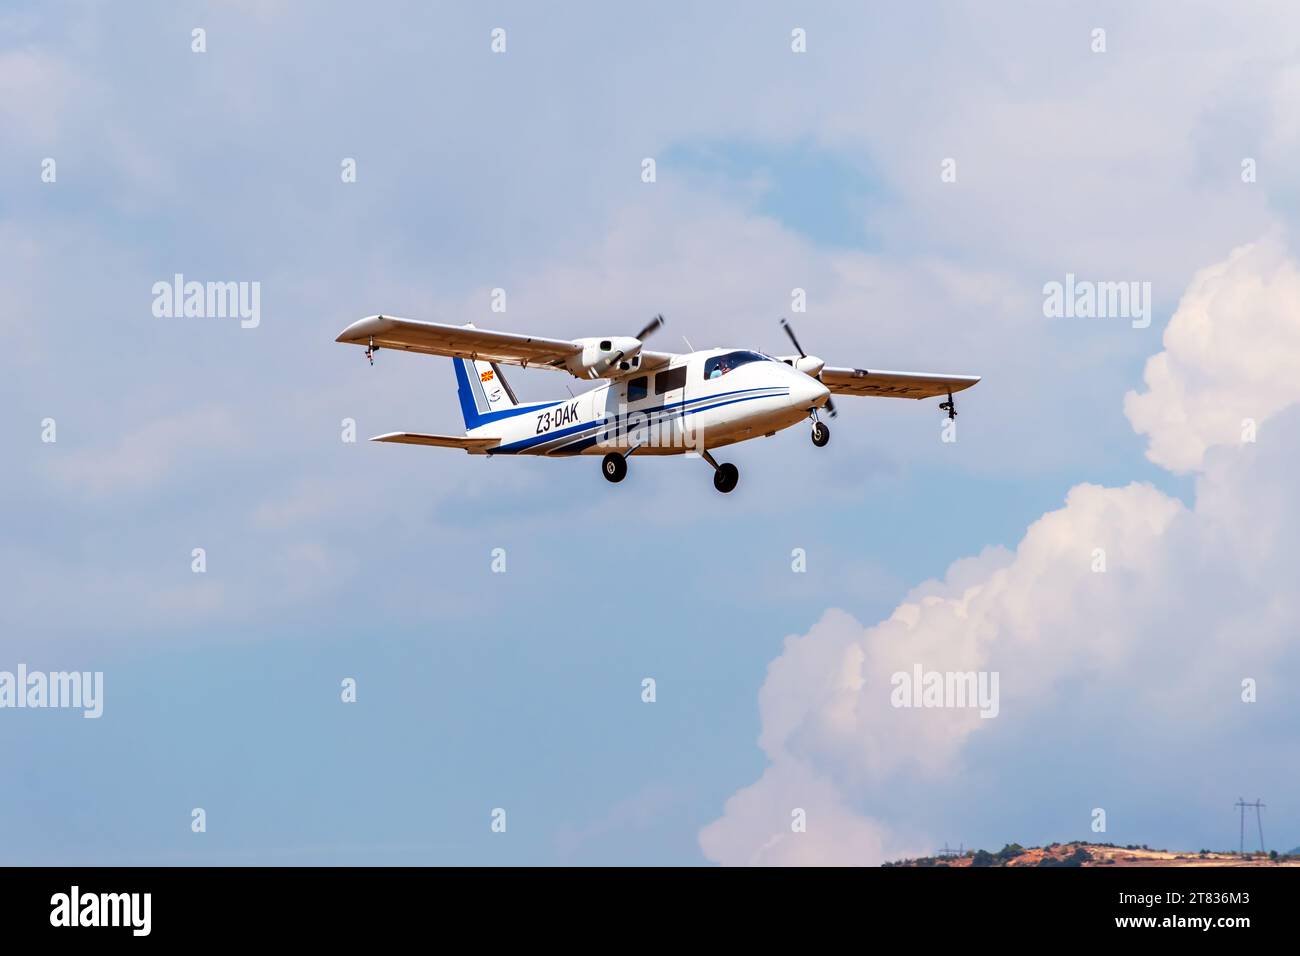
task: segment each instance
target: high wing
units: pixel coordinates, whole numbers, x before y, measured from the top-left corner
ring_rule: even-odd
[[[337,342],[377,348],[394,349],[528,367],[544,367],[566,370],[566,365],[576,363],[584,350],[585,342],[558,339],[378,315],[359,320],[346,328],[337,338]],[[639,370],[652,369],[669,363],[675,355],[641,349]]]
[[[534,365],[562,366],[566,360],[582,351],[582,344],[563,340],[377,315],[362,319],[347,327],[337,338],[336,342],[419,352],[427,354],[496,362],[523,366]]]
[[[625,373],[623,377],[657,369],[668,365],[678,355],[671,353],[642,349],[639,354],[641,360],[638,368],[632,372]]]
[[[500,438],[479,438],[398,432],[373,437],[370,441],[412,444],[440,447],[462,448],[471,454],[484,454],[488,450],[500,444]]]
[[[977,384],[981,379],[977,376],[856,369],[826,366],[817,377],[835,394],[923,399],[957,392]]]

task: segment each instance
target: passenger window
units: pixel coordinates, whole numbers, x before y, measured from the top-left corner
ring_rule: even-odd
[[[645,399],[647,396],[648,377],[642,376],[628,381],[627,392],[627,402],[631,403]]]
[[[686,382],[687,372],[687,366],[679,366],[679,367],[658,373],[655,380],[655,395],[662,395],[670,391],[683,388]]]

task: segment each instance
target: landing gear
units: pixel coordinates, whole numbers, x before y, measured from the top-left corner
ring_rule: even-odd
[[[715,469],[714,480],[715,489],[722,493],[729,493],[735,489],[738,483],[739,474],[736,466],[730,463],[720,464],[716,461],[710,452],[704,451],[700,456]]]
[[[607,480],[613,483],[621,482],[626,475],[628,469],[626,460],[621,453],[610,453],[603,457],[602,466],[602,473]]]
[[[719,492],[729,493],[735,489],[738,483],[738,470],[736,466],[730,463],[725,463],[718,467],[714,475],[714,485]]]
[[[955,410],[955,405],[951,391],[947,396],[947,401],[940,403],[940,409],[947,413],[947,417],[951,420],[956,418],[957,414]]]
[[[811,435],[812,443],[817,447],[824,447],[828,444],[830,437],[830,433],[829,428],[823,423],[819,421],[814,423]]]

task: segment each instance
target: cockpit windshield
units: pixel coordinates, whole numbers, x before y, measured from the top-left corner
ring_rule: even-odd
[[[712,357],[706,360],[703,371],[703,375],[706,380],[719,378],[738,367],[754,362],[769,361],[775,361],[770,357],[756,351],[740,350]]]

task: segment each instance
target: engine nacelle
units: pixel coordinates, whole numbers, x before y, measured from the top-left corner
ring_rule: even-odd
[[[566,361],[565,366],[570,373],[579,378],[612,378],[634,370],[640,366],[641,340],[625,336],[608,338],[586,338],[573,340],[583,346],[582,351]]]
[[[816,356],[808,355],[804,356],[794,355],[778,356],[779,360],[814,378],[818,376],[825,366],[825,362]]]

